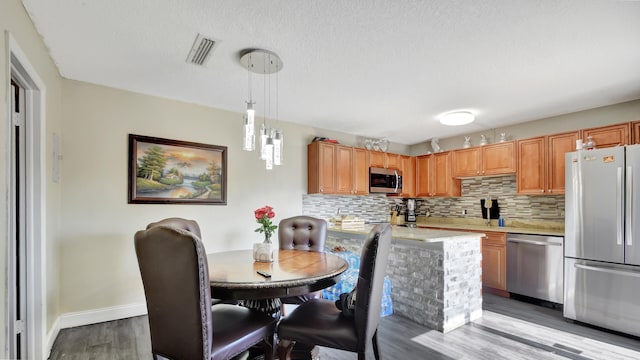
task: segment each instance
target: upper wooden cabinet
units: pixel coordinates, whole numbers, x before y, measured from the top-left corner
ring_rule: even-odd
[[[336,194],[353,194],[354,175],[355,169],[353,159],[353,148],[348,146],[336,145],[335,148],[335,174],[336,178],[335,185]]]
[[[506,142],[451,151],[452,155],[453,177],[465,177],[510,174],[515,173],[516,169],[515,142]]]
[[[416,158],[411,156],[401,155],[401,159],[402,183],[403,181],[401,197],[416,197]]]
[[[385,168],[393,169],[398,170],[402,170],[402,160],[401,155],[397,154],[389,153],[385,153]]]
[[[575,151],[576,143],[580,136],[580,131],[574,131],[560,134],[556,134],[547,136],[547,194],[565,194],[565,166],[566,162],[565,155],[566,153]]]
[[[417,177],[416,186],[416,196],[420,197],[437,196],[461,196],[461,181],[452,177],[451,160],[451,152],[443,152],[430,155],[417,156],[416,161],[416,173]]]
[[[633,143],[636,144],[640,144],[640,121],[636,121],[631,123],[631,126],[633,130]]]
[[[397,154],[381,152],[380,151],[368,150],[369,158],[369,167],[390,168],[390,169],[401,170],[401,155]]]
[[[324,193],[331,194],[335,193],[335,169],[334,165],[335,149],[335,145],[333,144],[319,141],[308,144],[308,193]]]
[[[433,162],[432,155],[422,155],[416,157],[416,197],[426,197],[430,196],[431,185],[431,181],[432,163]]]
[[[576,140],[579,139],[579,131],[565,133],[520,140],[517,143],[518,148],[517,177],[517,194],[537,195],[563,194],[565,190],[565,153],[574,151]]]
[[[353,166],[354,170],[353,189],[353,193],[357,195],[365,195],[369,193],[369,170],[368,157],[367,150],[360,148],[353,148]]]
[[[630,143],[630,123],[625,123],[621,124],[600,127],[585,129],[582,131],[583,141],[586,142],[589,135],[596,142],[596,148],[603,148],[621,145],[626,145]]]
[[[368,194],[369,186],[369,172],[367,150],[358,148],[322,142],[315,142],[308,145],[308,193],[339,194],[356,194],[361,195]]]
[[[384,168],[386,160],[384,152],[368,150],[369,167],[375,167]]]

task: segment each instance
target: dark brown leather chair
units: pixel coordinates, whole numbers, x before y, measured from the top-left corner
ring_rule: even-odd
[[[252,346],[262,342],[265,350],[265,359],[273,359],[274,335],[276,320],[262,313],[239,306],[224,304],[211,306],[211,299],[208,266],[206,252],[196,232],[200,232],[195,221],[176,218],[172,218],[148,225],[147,230],[136,232],[135,237],[135,248],[143,283],[146,298],[153,356],[155,360],[160,356],[174,360],[213,359],[227,360],[243,352]]]
[[[357,285],[357,293],[353,317],[344,316],[333,301],[314,299],[300,305],[291,314],[280,321],[277,332],[280,340],[278,347],[278,355],[281,360],[290,359],[290,353],[293,346],[296,342],[312,345],[324,346],[358,353],[358,360],[364,360],[368,351],[372,347],[375,358],[379,359],[377,332],[380,319],[381,303],[383,291],[383,284],[387,266],[387,261],[391,240],[391,227],[387,224],[379,224],[370,233],[362,248],[359,275]]]
[[[287,250],[293,249],[298,250],[324,252],[324,248],[327,234],[327,223],[325,220],[309,216],[297,216],[281,220],[279,224],[278,231],[279,248]]]
[[[309,216],[295,216],[280,221],[278,228],[278,234],[279,248],[287,250],[296,249],[294,250],[324,252],[327,233],[327,223],[325,220]],[[289,297],[281,299],[283,304],[300,304],[314,298],[321,298],[323,292],[320,291],[309,294]],[[284,314],[284,307],[281,312]]]

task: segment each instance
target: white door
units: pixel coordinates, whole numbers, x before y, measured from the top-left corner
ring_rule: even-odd
[[[27,220],[26,203],[27,194],[26,177],[26,142],[25,89],[12,79],[11,84],[11,127],[12,131],[11,142],[11,185],[10,223],[11,235],[9,247],[9,325],[11,338],[9,342],[9,358],[14,359],[27,359],[26,316],[27,293],[26,238]]]

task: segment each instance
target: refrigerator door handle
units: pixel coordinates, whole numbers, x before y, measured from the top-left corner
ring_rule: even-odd
[[[616,228],[617,232],[616,241],[617,245],[622,245],[623,241],[623,226],[624,222],[622,218],[623,206],[623,190],[624,184],[622,176],[623,168],[618,166],[617,171],[617,175],[616,198],[616,221],[617,219]]]
[[[574,266],[576,268],[595,271],[612,274],[622,275],[634,277],[640,277],[640,272],[634,272],[612,269],[599,267],[579,264],[575,263]]]
[[[632,167],[627,165],[626,180],[626,217],[625,221],[626,227],[626,233],[627,245],[630,246],[632,245],[633,237],[633,233],[632,218],[633,220],[632,212],[633,208],[632,203],[633,196],[632,195],[633,190]]]

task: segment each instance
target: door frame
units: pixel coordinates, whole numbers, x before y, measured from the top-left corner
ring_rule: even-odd
[[[8,77],[5,86],[9,95],[11,87],[11,78],[17,79],[25,91],[26,115],[25,119],[26,127],[26,171],[28,175],[26,181],[26,212],[27,222],[26,233],[27,301],[26,305],[27,317],[26,325],[27,353],[29,358],[40,359],[47,357],[44,350],[48,347],[46,337],[46,312],[47,306],[46,287],[46,256],[47,252],[46,231],[46,193],[45,182],[46,139],[45,135],[46,123],[46,86],[10,32],[5,30],[5,42],[8,47],[8,56],[6,73]],[[8,107],[5,125],[8,135],[11,125],[11,107]],[[7,224],[7,239],[13,239],[13,225]],[[6,177],[11,176],[10,162],[8,162],[5,169]],[[6,278],[4,287],[9,296],[14,296],[10,292]],[[11,182],[8,178],[5,192],[9,195]],[[11,335],[7,332],[4,337],[8,341]],[[8,328],[12,329],[14,325],[10,324]],[[7,250],[7,257],[12,256]],[[3,310],[8,314],[8,309]]]

